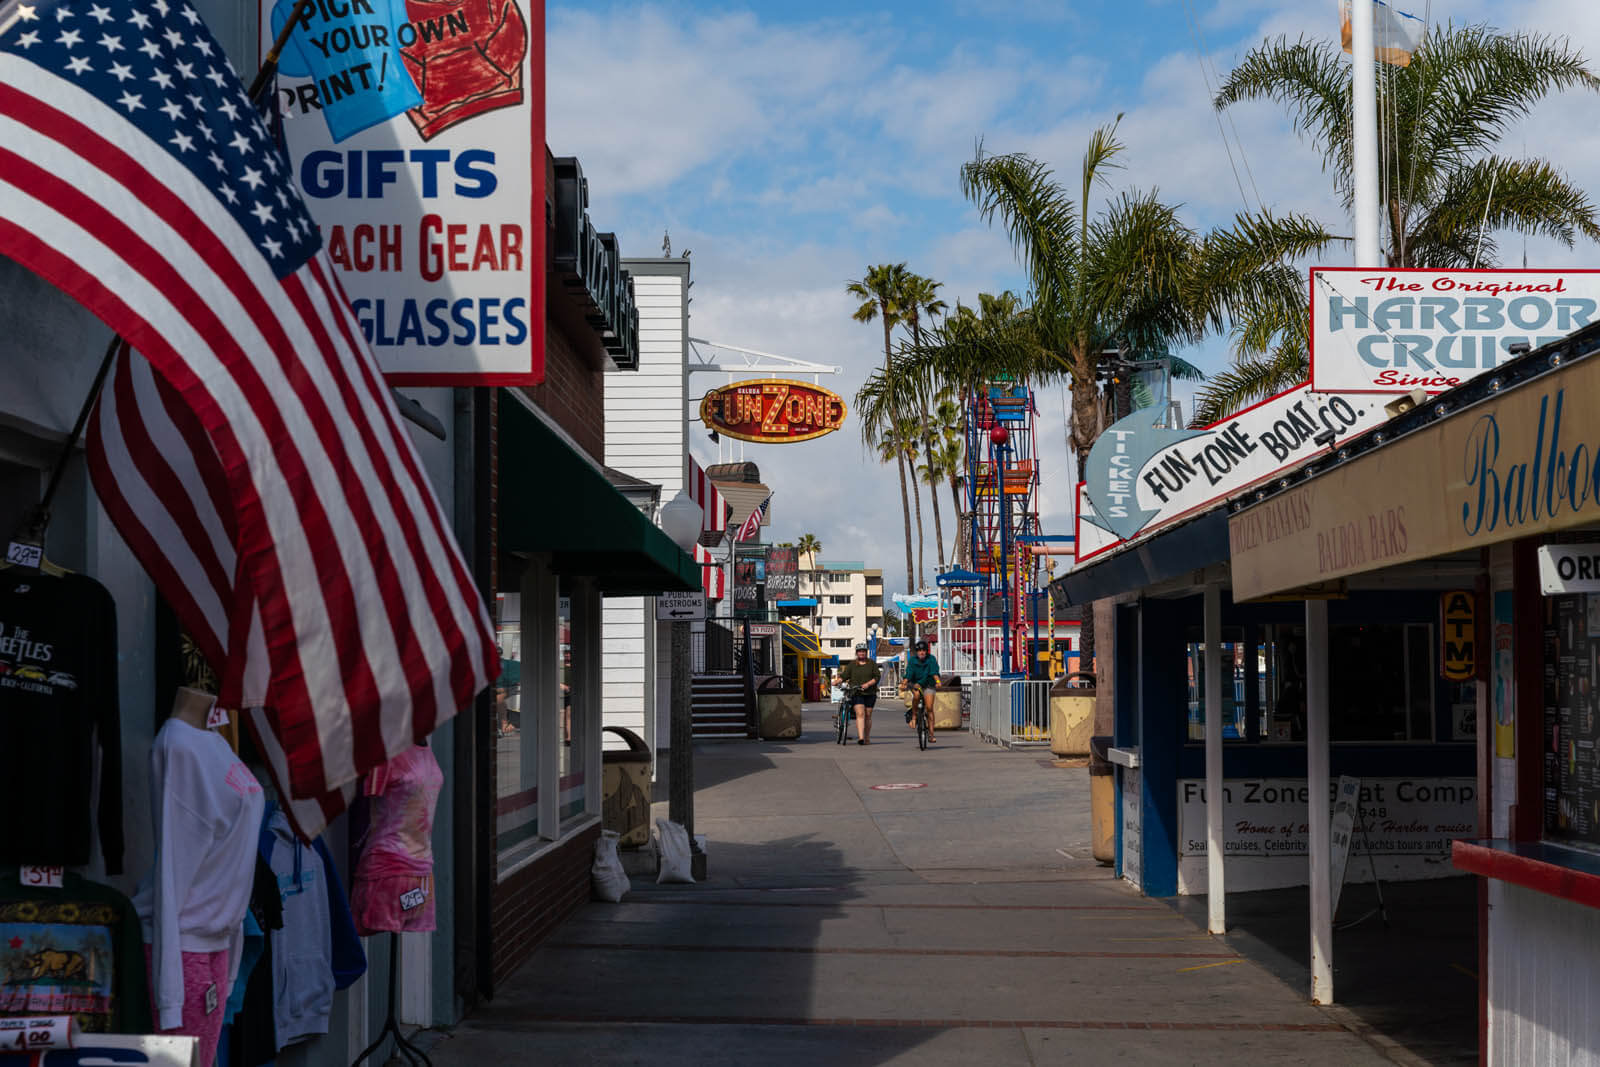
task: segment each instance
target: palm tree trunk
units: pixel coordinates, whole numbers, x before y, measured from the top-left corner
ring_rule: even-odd
[[[953,564],[958,568],[967,568],[968,544],[966,515],[962,509],[960,491],[956,476],[952,469],[948,475],[955,517],[955,526],[952,549]]]
[[[925,539],[920,494],[920,485],[915,476],[915,460],[914,456],[905,458],[906,465],[912,469],[912,497],[915,508],[917,539],[917,567],[918,591],[926,587],[924,559]]]
[[[910,587],[914,579],[910,509],[907,490],[904,458],[897,448],[897,461],[904,528],[906,555],[907,592],[911,593]],[[881,308],[881,317],[883,321],[886,375],[892,373],[892,328],[888,303],[884,301]]]
[[[930,477],[929,484],[929,494],[935,522],[938,574],[945,571],[945,556],[942,537],[942,522],[937,497],[937,475],[931,441],[925,438],[924,443]]]

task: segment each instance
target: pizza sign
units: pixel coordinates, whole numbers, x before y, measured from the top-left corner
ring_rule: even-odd
[[[735,383],[708,393],[701,403],[700,416],[707,427],[720,434],[755,443],[790,443],[819,437],[840,428],[846,413],[846,405],[838,395],[810,383],[779,379],[762,379]]]

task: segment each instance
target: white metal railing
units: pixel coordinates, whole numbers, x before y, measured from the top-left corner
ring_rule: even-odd
[[[971,713],[969,728],[976,735],[985,740],[1008,747],[1028,747],[1049,745],[1050,737],[1050,681],[980,679],[971,683]]]

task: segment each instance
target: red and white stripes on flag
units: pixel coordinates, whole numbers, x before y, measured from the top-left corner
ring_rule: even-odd
[[[88,427],[87,461],[102,506],[182,621],[186,631],[210,664],[228,663],[238,528],[221,463],[199,422],[174,389],[155,374],[147,360],[122,345]],[[287,787],[290,777],[274,719],[263,706],[245,710],[244,723],[266,760],[289,817],[307,838],[314,837],[354,799],[355,782],[311,799],[294,800]],[[266,693],[271,669],[258,610],[251,609],[241,651],[245,693]]]
[[[743,542],[756,534],[769,509],[771,497],[770,493],[757,507],[753,509],[746,521],[741,526],[733,539],[737,542]]]
[[[701,565],[702,579],[702,586],[708,599],[719,600],[725,598],[725,575],[722,567],[714,554],[702,545],[696,544],[694,548],[694,559]]]
[[[402,421],[279,152],[206,28],[186,5],[114,5],[119,33],[137,24],[150,49],[117,52],[129,84],[84,43],[105,9],[39,0],[0,24],[0,252],[50,281],[129,341],[168,386],[156,409],[125,359],[109,402],[96,416],[96,490],[122,499],[107,510],[191,635],[214,634],[221,707],[249,709],[266,748],[280,747],[284,792],[318,802],[419,742],[479,693],[498,672],[498,651],[486,609]],[[191,106],[164,109],[149,91],[164,78]],[[174,407],[194,416],[188,431],[169,417]],[[202,436],[217,463],[208,476]]]
[[[688,492],[691,499],[701,507],[703,516],[703,530],[716,533],[727,530],[727,504],[717,488],[693,457],[688,456]]]

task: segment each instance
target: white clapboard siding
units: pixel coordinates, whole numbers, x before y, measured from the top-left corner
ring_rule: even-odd
[[[602,693],[603,725],[625,727],[647,739],[646,718],[645,652],[644,611],[649,602],[643,598],[608,598],[603,601],[602,631],[604,646]],[[606,747],[623,747],[620,740],[607,734]]]
[[[639,319],[639,369],[607,371],[604,390],[605,462],[611,468],[660,486],[663,504],[683,489],[687,435],[685,322],[687,265],[677,260],[629,260],[626,266],[633,278]],[[669,735],[665,721],[646,722],[670,697],[669,636],[656,625],[652,598],[617,598],[604,601],[605,674],[603,692],[604,720],[607,725],[625,726],[664,749]]]
[[[1567,1067],[1594,1067],[1600,1063],[1600,1011],[1595,1010],[1600,993],[1600,911],[1512,884],[1489,879],[1488,1062],[1492,1067],[1557,1063]]]

